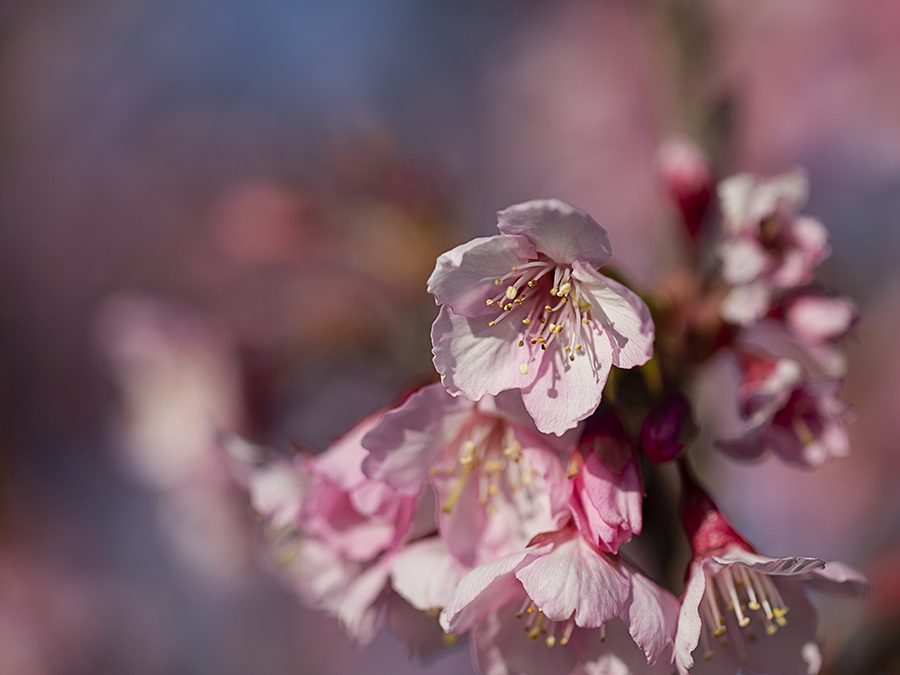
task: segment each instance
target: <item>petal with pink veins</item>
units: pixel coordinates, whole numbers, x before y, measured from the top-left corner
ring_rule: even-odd
[[[518,345],[520,337],[520,326],[515,318],[504,320],[491,327],[485,317],[465,318],[442,306],[432,327],[433,360],[435,368],[440,375],[444,386],[452,396],[464,394],[466,398],[477,401],[487,394],[494,395],[509,389],[526,389],[538,375],[538,363],[528,365],[529,357]]]
[[[603,555],[587,543],[580,535],[574,533],[569,537],[556,543],[552,551],[522,566],[516,573],[527,593],[548,619],[555,621],[564,621],[574,617],[577,626],[598,628],[621,613],[630,594],[630,584],[627,578]]]
[[[466,418],[472,414],[474,407],[471,401],[450,396],[438,383],[424,387],[410,397],[399,407],[385,413],[380,422],[363,437],[361,443],[370,453],[363,463],[363,470],[371,479],[383,481],[397,490],[406,494],[417,494],[424,486],[429,471],[445,446],[457,436]]]
[[[498,229],[506,235],[524,235],[535,244],[538,251],[557,263],[570,263],[580,260],[596,267],[606,264],[611,256],[611,247],[606,230],[584,211],[559,200],[549,199],[529,201],[509,207],[498,213]]]
[[[438,257],[435,268],[427,283],[428,292],[434,296],[437,304],[446,305],[459,315],[472,317],[482,315],[489,311],[486,301],[496,294],[495,280],[508,272],[515,266],[536,256],[535,246],[526,237],[511,235],[497,235],[489,237],[481,237],[460,245]]]

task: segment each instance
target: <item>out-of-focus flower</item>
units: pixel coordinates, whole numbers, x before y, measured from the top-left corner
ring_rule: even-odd
[[[586,422],[570,472],[576,471],[573,480],[573,496],[570,506],[577,527],[585,537],[601,550],[614,553],[634,535],[641,534],[643,487],[634,444],[616,414],[610,410],[601,409]]]
[[[557,200],[539,200],[512,206],[498,214],[499,235],[472,240],[440,256],[427,286],[441,308],[432,330],[435,365],[448,392],[475,400],[510,389],[521,389],[525,406],[540,431],[561,435],[596,409],[611,367],[629,368],[646,363],[652,357],[654,326],[645,303],[633,291],[595,271],[610,260],[611,250],[607,232],[584,212]]]
[[[486,673],[523,672],[523,657],[533,655],[536,659],[527,672],[565,673],[580,672],[578,665],[590,672],[604,672],[645,672],[649,663],[662,662],[661,672],[666,672],[669,651],[673,643],[677,602],[670,594],[620,560],[606,556],[572,528],[538,536],[528,548],[478,567],[463,577],[449,606],[442,612],[441,623],[445,630],[457,632],[473,631],[473,644],[480,667]],[[542,653],[528,646],[528,639],[541,641],[545,650],[558,645],[564,649]],[[637,662],[638,646],[643,653],[641,667],[635,671],[624,664]],[[604,645],[608,626],[614,639]]]
[[[712,501],[692,480],[688,479],[682,517],[691,542],[693,555],[679,616],[675,647],[675,662],[680,675],[690,672],[723,675],[734,673],[784,673],[788,675],[812,675],[819,671],[822,658],[816,639],[817,620],[815,611],[806,596],[806,590],[864,592],[869,585],[859,573],[840,563],[826,563],[818,559],[801,557],[773,558],[759,555],[728,523]]]
[[[400,492],[386,483],[369,478],[361,470],[366,451],[359,442],[380,420],[380,412],[362,420],[325,452],[317,456],[305,455],[293,461],[267,459],[265,452],[232,435],[222,438],[238,478],[247,487],[254,509],[264,518],[271,557],[280,575],[306,604],[335,616],[353,639],[362,644],[370,643],[386,620],[403,631],[402,637],[422,651],[435,629],[437,611],[448,604],[456,583],[468,569],[451,556],[442,540],[434,536],[435,525],[431,505],[419,495]],[[409,621],[403,603],[434,616],[431,621]]]
[[[698,429],[689,401],[682,393],[676,392],[651,410],[642,424],[640,435],[641,447],[646,457],[654,463],[663,463],[675,459],[696,437]]]
[[[735,356],[741,375],[739,398],[739,411],[743,424],[734,437],[716,441],[719,447],[732,455],[746,459],[757,458],[770,450],[785,461],[808,467],[817,466],[832,458],[846,456],[849,452],[849,439],[846,427],[846,418],[850,409],[838,397],[839,382],[831,380],[813,382],[808,380],[800,364],[790,359],[777,358],[751,351],[739,351]]]
[[[111,298],[101,309],[97,329],[99,346],[110,367],[110,372],[120,392],[120,404],[113,422],[116,449],[126,470],[138,481],[156,493],[154,507],[161,530],[178,559],[204,583],[240,584],[248,563],[246,542],[248,534],[242,515],[233,500],[233,488],[215,450],[215,431],[220,427],[240,428],[243,422],[242,389],[235,349],[224,330],[202,316],[152,297],[128,295]]]
[[[776,291],[799,287],[809,282],[816,267],[830,252],[827,232],[820,222],[810,217],[798,215],[808,196],[808,186],[805,174],[797,171],[768,179],[748,174],[740,174],[721,181],[719,195],[724,218],[723,237],[718,249],[722,264],[722,276],[731,287],[721,306],[722,317],[732,323],[747,325],[767,314]]]
[[[699,235],[713,196],[713,177],[708,158],[695,143],[685,138],[671,138],[663,143],[658,150],[657,157],[658,166],[668,194],[677,206],[683,223],[690,238],[695,241]]]
[[[756,323],[742,331],[738,338],[739,344],[763,350],[773,355],[792,359],[803,365],[812,377],[839,378],[846,374],[846,359],[840,344],[858,320],[858,309],[850,299],[813,288],[803,288],[796,291],[787,293],[776,301],[768,315]]]
[[[439,383],[422,388],[399,407],[386,413],[361,442],[371,452],[362,466],[368,475],[408,495],[420,494],[430,477],[440,502],[439,527],[450,551],[466,565],[475,565],[522,548],[537,533],[556,528],[567,514],[566,506],[570,490],[565,471],[566,456],[574,447],[577,431],[556,438],[537,433],[517,391],[504,392],[495,397],[486,396],[478,402],[449,395]]]

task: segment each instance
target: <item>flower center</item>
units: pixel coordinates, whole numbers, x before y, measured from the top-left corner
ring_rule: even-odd
[[[704,658],[708,660],[714,655],[707,633],[724,641],[727,632],[726,619],[728,613],[733,613],[735,621],[741,629],[750,628],[754,614],[768,635],[774,635],[780,627],[786,626],[788,609],[775,584],[769,576],[749,569],[742,565],[730,565],[714,573],[706,571],[706,587],[700,610],[704,628],[701,632],[704,648]],[[737,650],[744,648],[739,635],[734,635]],[[755,639],[755,634],[750,633],[750,640]]]
[[[553,647],[558,644],[562,646],[567,646],[571,640],[575,625],[574,617],[564,621],[554,621],[547,618],[542,611],[532,602],[530,598],[526,597],[516,616],[520,620],[524,619],[524,628],[529,638],[536,640],[543,637],[547,647]],[[606,634],[605,625],[599,629],[601,641],[605,641]]]
[[[521,445],[514,437],[510,428],[504,421],[497,419],[483,419],[462,431],[444,454],[443,466],[434,467],[429,471],[433,477],[451,479],[449,492],[442,506],[443,513],[451,513],[469,481],[477,481],[478,502],[490,513],[495,512],[494,498],[501,492],[515,494],[522,490],[529,500],[534,482],[534,475],[531,465],[523,455]]]
[[[495,286],[504,288],[494,297],[486,300],[487,306],[500,308],[500,313],[487,323],[491,327],[514,316],[520,322],[521,330],[518,346],[528,349],[529,358],[519,366],[523,374],[528,373],[529,363],[539,352],[548,349],[554,342],[565,343],[563,349],[570,360],[574,361],[577,354],[584,354],[584,344],[592,338],[588,327],[592,324],[591,304],[579,287],[570,267],[562,266],[547,260],[537,260],[521,265],[512,267],[510,272],[494,280]]]

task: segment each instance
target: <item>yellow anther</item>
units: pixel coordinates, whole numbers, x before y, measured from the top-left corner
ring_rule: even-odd
[[[496,280],[495,278],[494,284],[498,286],[502,284],[502,280],[498,278]]]
[[[531,318],[526,318],[522,320],[522,323],[525,325],[530,325],[532,321]]]
[[[549,328],[550,331],[555,331],[556,327],[556,324],[552,323],[550,323]]]
[[[548,647],[552,647],[556,644],[556,640],[555,636],[552,636],[552,635],[547,637],[545,642]]]
[[[580,344],[576,344],[575,347],[575,351],[578,352],[582,351],[583,350],[583,346]]]
[[[527,282],[527,286],[530,288],[534,288],[536,284],[536,282],[532,280],[530,280]]]
[[[513,272],[517,272],[518,270],[518,266],[515,265],[511,267],[511,271]]]
[[[589,325],[590,322],[588,318],[587,317],[583,317],[585,318],[582,318],[582,323],[585,325]]]
[[[511,311],[513,307],[513,304],[511,303],[507,303],[504,307],[504,311]]]
[[[557,295],[564,296],[568,294],[571,290],[572,286],[569,282],[565,282],[559,287]]]
[[[553,311],[553,309],[551,305],[547,304],[544,309],[545,311],[549,312]]]
[[[492,320],[488,322],[488,327],[493,327],[496,325],[496,321],[494,320]]]
[[[528,363],[523,363],[519,365],[519,367],[520,373],[524,375],[528,374],[529,370],[529,366]],[[520,346],[524,345],[523,344],[520,340]]]
[[[520,339],[517,344],[519,347],[523,347],[524,345],[524,340],[522,340]]]
[[[492,306],[493,305],[495,301],[492,299],[487,299],[486,301],[486,305],[488,306]]]
[[[766,625],[766,631],[767,635],[771,636],[775,634],[777,632],[777,628],[773,623],[772,625],[771,623]]]
[[[517,297],[518,293],[518,289],[514,286],[508,286],[506,289],[505,294],[508,299],[513,300]]]
[[[555,328],[555,332],[558,334],[562,332],[563,328],[564,327],[560,324],[558,324]]]

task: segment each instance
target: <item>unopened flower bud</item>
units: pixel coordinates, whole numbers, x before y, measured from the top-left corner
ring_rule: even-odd
[[[693,416],[689,401],[680,392],[671,396],[649,413],[642,426],[640,436],[641,444],[645,456],[654,463],[662,463],[674,460],[696,436],[698,428]]]
[[[713,195],[713,177],[707,157],[696,144],[686,138],[673,138],[666,141],[660,146],[657,156],[658,166],[668,194],[678,207],[685,228],[692,241],[696,240],[700,232]]]

